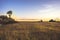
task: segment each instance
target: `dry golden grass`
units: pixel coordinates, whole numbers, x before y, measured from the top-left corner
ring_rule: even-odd
[[[60,23],[58,22],[20,22],[18,23],[10,24],[4,25],[1,27],[0,28],[0,40],[60,40]]]

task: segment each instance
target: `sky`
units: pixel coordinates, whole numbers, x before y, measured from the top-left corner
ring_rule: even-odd
[[[60,0],[0,0],[0,15],[3,14],[1,15],[6,15],[7,11],[12,10],[13,14],[12,17],[16,19],[45,19],[43,20],[51,19],[60,18]]]

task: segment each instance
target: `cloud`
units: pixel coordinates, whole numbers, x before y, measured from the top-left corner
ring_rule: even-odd
[[[42,17],[53,18],[59,17],[60,13],[60,9],[58,9],[58,6],[50,5],[43,5],[44,7],[42,9],[38,10],[38,13],[40,13]],[[60,7],[59,6],[59,8],[60,8]]]

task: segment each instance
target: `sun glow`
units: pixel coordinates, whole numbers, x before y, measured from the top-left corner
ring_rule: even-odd
[[[42,9],[37,10],[34,12],[32,13],[32,15],[29,16],[29,15],[26,14],[28,16],[20,17],[20,16],[19,17],[17,15],[12,15],[12,18],[18,21],[37,21],[37,20],[44,20],[44,21],[47,21],[51,19],[55,19],[60,17],[59,13],[60,14],[60,9],[55,6],[52,5],[43,5],[44,7]],[[35,13],[35,14],[34,14]],[[24,15],[24,14],[23,15]],[[33,15],[33,16],[32,16]]]

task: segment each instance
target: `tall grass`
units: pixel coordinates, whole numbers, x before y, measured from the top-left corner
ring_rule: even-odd
[[[60,23],[56,22],[21,22],[12,24],[3,25],[3,27],[0,27],[0,40],[60,40]]]

